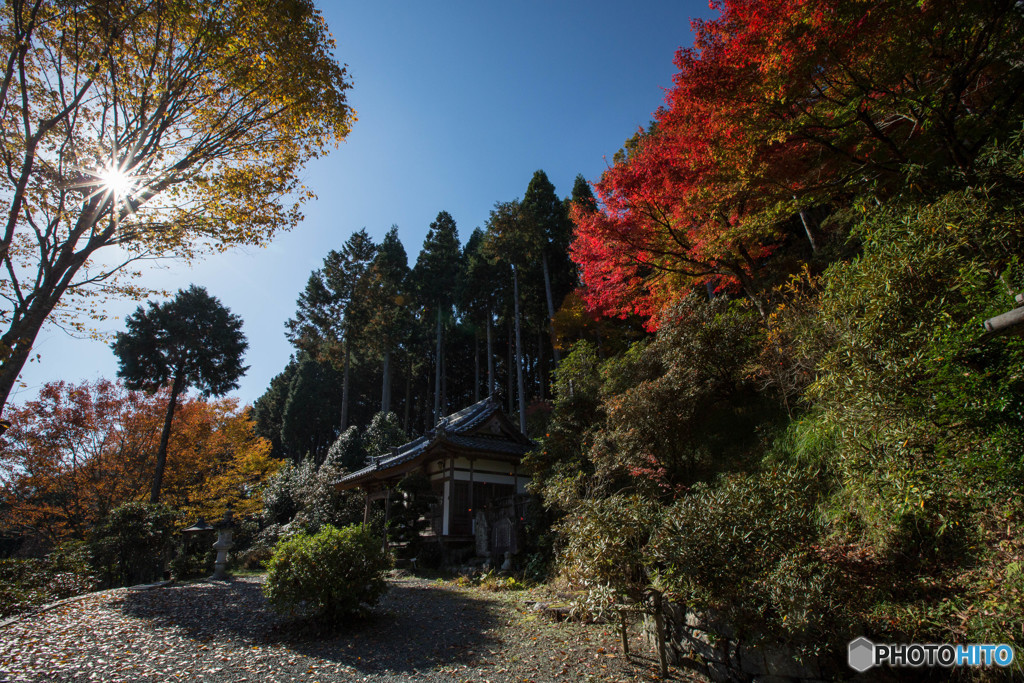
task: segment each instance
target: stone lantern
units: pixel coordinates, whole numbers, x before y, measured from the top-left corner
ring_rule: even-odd
[[[232,537],[232,531],[235,525],[232,519],[232,506],[229,504],[222,520],[214,525],[218,533],[217,541],[212,546],[217,552],[214,573],[210,578],[214,580],[227,580],[230,578],[226,571],[227,558],[228,552],[233,546]]]
[[[204,518],[199,517],[196,523],[189,527],[183,529],[181,533],[191,535],[197,535],[204,532],[212,530],[214,528],[205,522]]]
[[[186,528],[181,531],[186,540],[182,553],[187,557],[193,539],[201,543],[203,538],[209,538],[205,535],[213,531],[214,527],[209,524],[200,516],[197,521],[193,525]]]

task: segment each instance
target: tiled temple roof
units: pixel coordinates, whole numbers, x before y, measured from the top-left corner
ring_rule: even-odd
[[[339,484],[349,483],[398,466],[413,460],[424,453],[434,444],[445,443],[464,449],[522,456],[534,447],[534,443],[521,434],[518,439],[510,439],[504,436],[494,436],[478,434],[466,435],[495,414],[501,412],[501,408],[491,396],[443,418],[427,434],[385,453],[370,457],[370,464],[361,469],[343,476],[334,483]]]

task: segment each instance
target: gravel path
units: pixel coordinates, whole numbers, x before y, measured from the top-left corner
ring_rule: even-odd
[[[262,577],[246,577],[227,582],[192,583],[144,591],[120,589],[88,596],[0,627],[0,683],[94,681],[115,682],[200,681],[214,683],[261,681],[348,682],[429,681],[545,683],[567,681],[657,681],[655,662],[634,631],[629,661],[618,651],[618,633],[610,626],[555,623],[529,609],[524,593],[491,593],[475,588],[459,588],[450,583],[409,577],[390,579],[391,589],[370,617],[328,635],[311,632],[270,612],[261,592]],[[673,669],[674,680],[697,680]]]

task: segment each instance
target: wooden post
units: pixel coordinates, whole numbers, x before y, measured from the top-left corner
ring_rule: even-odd
[[[450,535],[452,532],[454,513],[454,489],[455,483],[454,456],[448,455],[448,485],[446,490],[444,531],[445,535]]]
[[[622,650],[625,657],[629,658],[629,650],[627,628],[627,611],[625,607],[621,607],[619,610],[620,622],[620,630]]]
[[[365,525],[369,523],[371,504],[370,497],[370,493],[368,489],[365,489],[365,501],[363,523]]]

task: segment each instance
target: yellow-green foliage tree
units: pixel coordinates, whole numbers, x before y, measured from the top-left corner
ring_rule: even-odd
[[[283,462],[272,457],[270,441],[254,434],[255,425],[245,408],[239,408],[237,399],[210,400],[188,399],[180,407],[168,452],[168,466],[164,502],[185,511],[188,521],[200,516],[208,520],[220,519],[230,504],[237,517],[254,516],[263,508],[262,489],[272,474],[276,473]]]
[[[354,118],[346,102],[346,71],[332,58],[333,42],[312,0],[167,0],[133,3],[58,2],[54,0],[11,0],[0,7],[0,165],[0,195],[5,206],[0,231],[0,294],[4,302],[0,314],[0,409],[4,405],[42,325],[49,319],[85,331],[83,316],[101,316],[103,295],[144,295],[126,274],[138,259],[169,256],[188,259],[235,245],[259,245],[301,220],[299,205],[311,195],[298,178],[306,162],[344,139]]]

